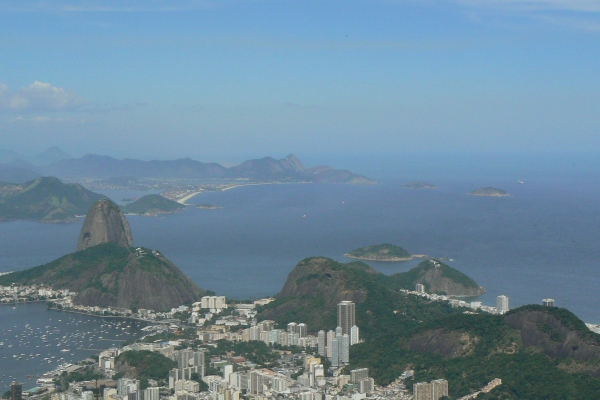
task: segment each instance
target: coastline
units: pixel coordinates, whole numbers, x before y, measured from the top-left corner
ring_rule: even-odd
[[[415,259],[426,258],[430,258],[428,255],[420,254],[411,255],[411,257],[407,257],[403,258],[397,257],[385,259],[381,259],[373,257],[359,257],[350,255],[350,253],[347,253],[343,255],[349,258],[366,261],[390,262],[400,262],[409,261]]]
[[[248,186],[271,185],[295,184],[303,184],[314,183],[312,182],[264,182],[260,183],[237,184],[220,189],[220,191],[224,191],[240,187]],[[192,205],[185,202],[199,194],[206,192],[206,190],[201,190],[190,194],[176,201],[184,205]]]

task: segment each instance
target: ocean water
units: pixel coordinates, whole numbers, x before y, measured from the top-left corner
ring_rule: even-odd
[[[509,295],[511,307],[532,303],[541,303],[542,298],[553,297],[557,305],[571,310],[587,322],[600,323],[598,295],[600,248],[600,189],[593,160],[586,159],[580,169],[568,159],[562,159],[546,167],[540,164],[517,168],[513,165],[505,171],[466,163],[445,164],[444,160],[435,168],[424,166],[424,159],[401,162],[396,170],[383,170],[364,164],[365,174],[380,180],[379,184],[370,186],[299,184],[247,186],[225,191],[200,194],[188,201],[195,204],[208,203],[223,207],[219,210],[188,209],[177,214],[154,217],[129,216],[135,244],[158,249],[173,261],[201,287],[235,298],[255,298],[276,294],[295,265],[306,256],[327,256],[342,262],[350,261],[343,254],[356,248],[372,244],[389,243],[400,245],[412,253],[454,259],[449,264],[469,275],[488,290],[479,300],[494,306],[496,295]],[[47,262],[74,250],[82,220],[72,224],[54,225],[23,221],[0,222],[0,271],[18,270]],[[485,186],[499,187],[509,192],[511,197],[495,198],[468,196],[466,192]],[[402,263],[368,263],[387,274],[405,271],[417,265],[418,260]],[[414,190],[402,188],[402,184],[415,178],[437,185],[436,190]],[[119,202],[124,194],[104,191],[107,196]]]
[[[36,386],[36,377],[55,368],[59,365],[67,362],[72,363],[82,360],[105,349],[142,335],[141,328],[148,326],[146,322],[116,318],[100,318],[48,309],[44,301],[13,306],[5,305],[0,306],[0,376],[0,389],[3,393],[10,388],[10,383],[14,380],[22,382],[24,391]]]

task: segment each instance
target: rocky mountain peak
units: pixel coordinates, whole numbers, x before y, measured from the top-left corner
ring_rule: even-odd
[[[87,214],[79,236],[77,247],[77,251],[81,251],[93,246],[106,243],[113,243],[126,248],[133,246],[133,240],[130,227],[123,213],[116,204],[107,199],[101,199],[94,203]]]

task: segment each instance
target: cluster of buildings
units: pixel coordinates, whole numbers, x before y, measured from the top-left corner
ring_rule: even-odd
[[[34,284],[32,285],[22,285],[0,286],[0,303],[6,304],[11,303],[34,301],[41,301],[53,299],[60,299],[76,294],[65,289],[63,290],[55,290],[49,287]]]
[[[331,330],[326,333],[322,330],[318,332],[318,354],[327,357],[333,367],[338,367],[350,363],[349,350],[350,346],[359,343],[359,329],[355,323],[355,303],[348,301],[342,301],[337,306],[337,317],[338,325],[335,330]]]
[[[413,387],[413,394],[414,400],[438,400],[443,397],[448,395],[448,380],[440,379],[429,382],[423,382],[415,383]]]
[[[443,295],[431,294],[425,292],[425,286],[422,284],[415,284],[415,291],[411,291],[402,289],[399,291],[409,294],[423,297],[433,301],[446,301],[453,307],[461,307],[468,308],[472,310],[481,310],[481,311],[493,314],[504,314],[510,310],[509,303],[509,298],[505,295],[501,295],[497,297],[496,307],[487,306],[478,301],[467,302],[459,299],[453,299],[448,296]]]

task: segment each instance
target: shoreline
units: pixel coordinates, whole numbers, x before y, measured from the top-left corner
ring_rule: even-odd
[[[229,186],[217,191],[225,191],[236,188],[241,187],[248,186],[271,185],[295,184],[308,184],[314,182],[263,182],[259,183],[237,184]],[[206,190],[201,190],[190,194],[176,201],[183,205],[194,205],[185,203],[196,195],[209,191]]]

